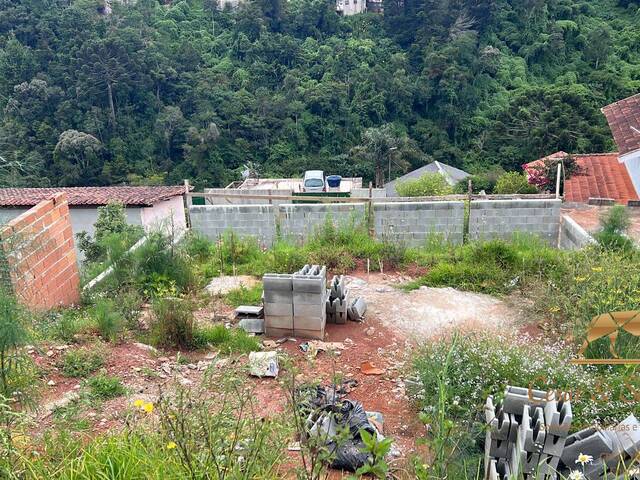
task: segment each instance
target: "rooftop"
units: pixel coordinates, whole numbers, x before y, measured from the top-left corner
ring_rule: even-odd
[[[185,186],[111,186],[107,187],[64,187],[42,188],[0,188],[0,207],[29,207],[37,204],[41,201],[49,199],[52,195],[58,192],[67,192],[69,205],[105,205],[111,202],[119,202],[128,206],[151,206],[163,200],[183,194],[185,190]]]
[[[564,182],[564,197],[566,202],[574,202],[585,203],[591,198],[608,198],[613,199],[620,203],[625,204],[630,200],[637,200],[638,196],[625,165],[619,162],[617,153],[609,153],[605,154],[579,154],[573,155],[577,163],[584,172],[572,176]]]
[[[452,187],[460,181],[464,180],[470,176],[470,174],[462,170],[443,163],[438,161],[434,161],[389,182],[385,186],[387,189],[388,194],[395,194],[395,186],[397,183],[412,179],[417,179],[428,173],[440,173]]]
[[[602,111],[606,117],[621,156],[624,156],[633,152],[640,151],[640,93],[604,107]]]

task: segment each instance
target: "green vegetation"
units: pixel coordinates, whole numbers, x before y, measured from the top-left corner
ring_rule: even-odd
[[[168,297],[169,298],[156,298],[152,304],[153,318],[151,325],[151,337],[152,343],[158,346],[184,348],[188,348],[192,346],[193,342],[193,332],[194,326],[193,307],[190,303],[189,299],[185,299]]]
[[[420,350],[415,358],[414,368],[421,385],[418,394],[422,421],[432,426],[433,434],[428,437],[432,448],[441,455],[436,463],[426,466],[416,463],[416,477],[422,479],[445,477],[473,479],[483,454],[481,447],[485,433],[482,422],[482,408],[488,395],[493,395],[497,402],[507,385],[523,386],[549,391],[568,392],[571,396],[574,429],[587,428],[596,422],[607,425],[618,422],[639,408],[640,401],[635,394],[640,386],[640,380],[635,367],[588,367],[571,364],[569,360],[575,356],[574,349],[561,343],[545,344],[525,336],[503,335],[494,331],[456,337],[447,341],[429,343]]]
[[[125,394],[126,391],[119,378],[114,376],[110,376],[104,373],[100,373],[84,381],[89,391],[89,394],[91,398],[102,400],[106,400],[120,396]]]
[[[95,348],[91,349],[78,349],[69,351],[63,356],[60,367],[63,374],[68,377],[85,377],[99,369],[104,365],[104,353],[98,349]]]
[[[334,1],[244,2],[237,11],[220,10],[209,0],[114,2],[108,15],[101,1],[27,0],[0,4],[0,185],[75,185],[176,183],[190,177],[198,186],[221,186],[238,177],[244,163],[252,162],[263,176],[301,174],[305,169],[317,168],[346,175],[360,175],[379,184],[389,173],[393,176],[434,159],[477,173],[495,165],[518,171],[522,163],[559,150],[571,152],[607,152],[614,146],[599,107],[638,92],[640,53],[637,1],[619,0],[521,2],[468,0],[385,2],[384,15],[366,14],[343,18],[336,14]]]
[[[609,211],[605,211],[602,215],[600,222],[601,230],[595,233],[595,238],[603,247],[607,249],[624,250],[628,251],[634,249],[634,244],[632,240],[626,236],[631,223],[629,214],[626,208],[620,204],[612,207]]]
[[[498,177],[493,191],[497,194],[527,194],[536,193],[538,189],[533,185],[529,184],[527,177],[525,174],[517,172],[509,172]]]
[[[113,300],[101,298],[97,300],[91,312],[99,332],[104,339],[108,341],[115,341],[121,333],[124,322],[122,317],[115,307],[115,303]]]
[[[249,288],[242,285],[238,288],[231,291],[225,295],[225,299],[226,303],[234,307],[237,307],[241,305],[260,305],[262,302],[262,296],[263,288],[261,282]]]
[[[442,175],[438,173],[426,173],[417,179],[413,179],[400,182],[396,185],[396,190],[399,196],[408,197],[431,196],[438,196],[452,194],[454,188],[450,186]]]
[[[260,341],[255,337],[248,334],[240,329],[229,329],[223,325],[219,324],[211,327],[201,327],[195,330],[194,335],[194,343],[197,347],[202,348],[212,347],[218,349],[224,354],[238,353],[242,354],[260,350],[261,346]]]

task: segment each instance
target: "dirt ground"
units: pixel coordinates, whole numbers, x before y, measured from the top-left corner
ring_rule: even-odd
[[[300,373],[299,381],[307,380],[330,384],[335,374],[358,382],[347,397],[362,402],[366,410],[381,412],[384,418],[384,434],[395,439],[395,467],[404,470],[408,459],[419,450],[416,440],[424,436],[424,426],[418,421],[416,409],[405,392],[404,380],[407,375],[412,348],[451,329],[498,327],[519,323],[520,311],[504,302],[489,296],[456,291],[450,288],[423,288],[407,293],[396,287],[409,279],[401,275],[364,274],[347,278],[352,295],[363,296],[369,304],[364,323],[349,322],[344,325],[327,325],[326,342],[342,342],[345,347],[338,356],[322,352],[312,359],[300,349],[303,339],[289,340],[274,348],[291,356]],[[109,348],[105,367],[109,375],[118,375],[128,390],[127,396],[114,399],[94,408],[88,407],[81,415],[91,425],[90,432],[95,434],[116,428],[123,423],[125,413],[134,399],[154,400],[159,385],[172,381],[187,385],[197,385],[207,367],[225,369],[226,362],[214,352],[201,352],[187,355],[188,361],[177,362],[176,355],[157,351],[151,347],[131,341]],[[59,371],[59,361],[66,350],[76,346],[48,345],[30,351],[37,364],[43,369],[50,384],[43,398],[43,408],[38,412],[36,434],[54,423],[53,409],[69,402],[80,388],[81,380],[65,378]],[[247,377],[247,381],[254,387],[256,399],[264,415],[286,411],[286,393],[278,380]],[[383,370],[382,375],[365,375],[359,368],[366,360]],[[232,313],[230,307],[223,311],[218,303],[215,307],[215,318]],[[332,472],[332,478],[344,478],[341,472]],[[206,310],[198,315],[206,318]],[[297,453],[288,452],[294,459]]]

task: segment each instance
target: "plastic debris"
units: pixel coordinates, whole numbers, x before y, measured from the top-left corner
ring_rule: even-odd
[[[275,351],[269,351],[267,352],[251,352],[249,355],[249,363],[250,373],[252,376],[263,377],[278,377],[279,368],[277,354]]]
[[[368,361],[366,361],[361,363],[360,368],[361,372],[366,375],[382,375],[384,372],[384,370],[380,368],[375,366],[375,365]]]

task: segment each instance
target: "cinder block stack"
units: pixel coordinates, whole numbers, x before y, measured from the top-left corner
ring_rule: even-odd
[[[328,296],[326,304],[327,318],[327,323],[344,324],[347,322],[348,313],[349,291],[343,276],[334,276],[328,291]]]
[[[613,428],[602,429],[590,428],[580,431],[568,437],[561,458],[561,472],[566,475],[570,470],[575,469],[575,461],[580,454],[590,455],[594,460],[580,468],[587,480],[613,479],[624,479],[637,478],[624,475],[624,471],[632,467],[637,467],[637,461],[633,462],[640,452],[640,423],[633,414]]]
[[[293,277],[289,274],[265,274],[263,277],[263,283],[264,295],[263,299],[264,307],[265,331],[266,335],[274,337],[290,336],[294,335],[293,285]]]
[[[293,275],[293,323],[294,335],[298,337],[323,340],[324,338],[327,315],[326,310],[327,291],[326,286],[326,267],[315,265],[305,265],[301,270]]]
[[[557,472],[571,424],[572,416],[570,401],[563,401],[564,395],[560,399],[550,398],[546,392],[510,386],[505,391],[504,401],[494,405],[492,396],[488,398],[485,407],[485,418],[488,426],[485,445],[485,479],[503,479],[520,476],[527,480],[554,480],[558,478]]]

